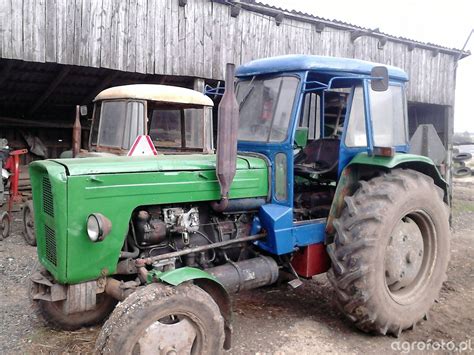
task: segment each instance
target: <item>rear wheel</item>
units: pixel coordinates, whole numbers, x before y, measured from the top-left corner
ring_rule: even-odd
[[[32,246],[37,246],[34,228],[34,217],[33,202],[32,200],[28,200],[25,204],[23,208],[23,235],[27,243]]]
[[[96,349],[97,353],[152,354],[218,354],[223,352],[224,332],[224,321],[217,305],[209,294],[197,286],[190,284],[183,284],[176,287],[167,286],[160,284],[151,284],[135,292],[119,305],[105,324],[96,342]]]
[[[340,217],[334,221],[336,232],[334,243],[328,245],[328,252],[333,263],[327,276],[336,290],[338,304],[345,315],[363,331],[399,335],[402,330],[412,327],[419,321],[425,317],[437,296],[446,277],[446,272],[449,256],[449,235],[448,210],[442,199],[443,191],[434,185],[432,179],[427,176],[412,170],[395,170],[387,174],[368,181],[361,181],[361,186],[352,197],[345,197],[346,205]]]
[[[10,232],[10,220],[9,216],[7,212],[3,212],[0,216],[0,240],[2,240],[8,237]]]

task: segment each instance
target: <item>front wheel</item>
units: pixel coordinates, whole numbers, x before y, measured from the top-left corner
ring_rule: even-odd
[[[334,243],[328,245],[328,253],[332,262],[328,277],[336,292],[338,305],[345,315],[362,331],[384,334],[390,333],[397,336],[405,329],[412,327],[419,321],[425,317],[438,295],[446,276],[450,247],[450,233],[448,219],[448,210],[442,199],[443,193],[428,176],[412,170],[396,170],[367,182],[361,180],[361,186],[353,196],[344,198],[346,205],[340,217],[333,222],[336,232]]]
[[[30,279],[29,295],[34,309],[39,317],[51,328],[61,330],[76,330],[82,327],[94,325],[103,322],[106,317],[112,312],[117,302],[115,299],[104,293],[97,294],[96,303],[96,307],[91,310],[69,314],[65,314],[63,305],[64,301],[58,301],[54,302],[43,300],[33,300],[33,289],[34,291],[33,281]],[[39,273],[53,281],[51,276],[46,269],[37,262],[33,269],[32,275]]]
[[[217,305],[209,294],[197,286],[190,284],[183,284],[176,287],[167,286],[160,284],[151,284],[135,292],[119,304],[103,327],[96,343],[96,349],[97,353],[128,354],[219,354],[223,352],[224,332],[224,321]]]

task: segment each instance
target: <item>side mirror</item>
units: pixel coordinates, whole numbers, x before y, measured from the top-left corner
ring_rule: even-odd
[[[384,66],[377,66],[372,68],[371,73],[371,87],[373,91],[386,91],[388,88],[388,71],[386,67]]]
[[[80,115],[83,116],[87,116],[88,110],[87,105],[81,105],[80,108]]]
[[[306,127],[298,127],[295,132],[295,142],[298,148],[303,148],[307,145],[308,137],[308,128]]]

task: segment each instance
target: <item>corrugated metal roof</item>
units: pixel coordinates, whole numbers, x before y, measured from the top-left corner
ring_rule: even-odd
[[[309,13],[277,7],[257,0],[242,0],[238,1],[231,1],[230,4],[239,4],[245,8],[252,11],[267,13],[273,11],[275,15],[279,12],[284,14],[284,16],[296,18],[302,21],[313,22],[318,22],[327,26],[356,31],[360,31],[362,35],[366,35],[383,36],[390,40],[414,45],[421,48],[448,53],[454,55],[458,55],[462,58],[470,55],[471,51],[463,51],[459,49],[451,48],[427,42],[423,42],[399,36],[395,36],[382,32],[377,29],[371,29],[353,24],[337,20],[333,20],[313,15]]]

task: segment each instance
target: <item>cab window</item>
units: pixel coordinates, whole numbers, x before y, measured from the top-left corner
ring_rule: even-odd
[[[144,103],[139,101],[116,100],[112,101],[103,101],[96,104],[95,115],[91,130],[91,145],[122,149],[129,149],[138,135],[144,134],[143,120],[144,114]]]
[[[157,148],[202,149],[204,145],[204,131],[203,108],[198,109],[190,108],[186,109],[168,108],[161,107],[153,109],[149,115],[150,119],[149,128],[149,135]]]
[[[360,85],[354,88],[352,98],[352,102],[350,108],[349,116],[349,120],[346,133],[345,142],[346,147],[363,147],[367,146],[367,141],[365,119],[364,102],[363,89]]]
[[[389,147],[403,145],[407,144],[406,114],[406,110],[403,86],[397,85],[390,85],[388,90],[379,92],[370,89],[370,104],[374,144],[376,146]]]
[[[319,139],[320,135],[320,97],[317,93],[306,93],[304,99],[304,104],[302,112],[299,123],[299,127],[308,127],[308,139],[311,140]]]

